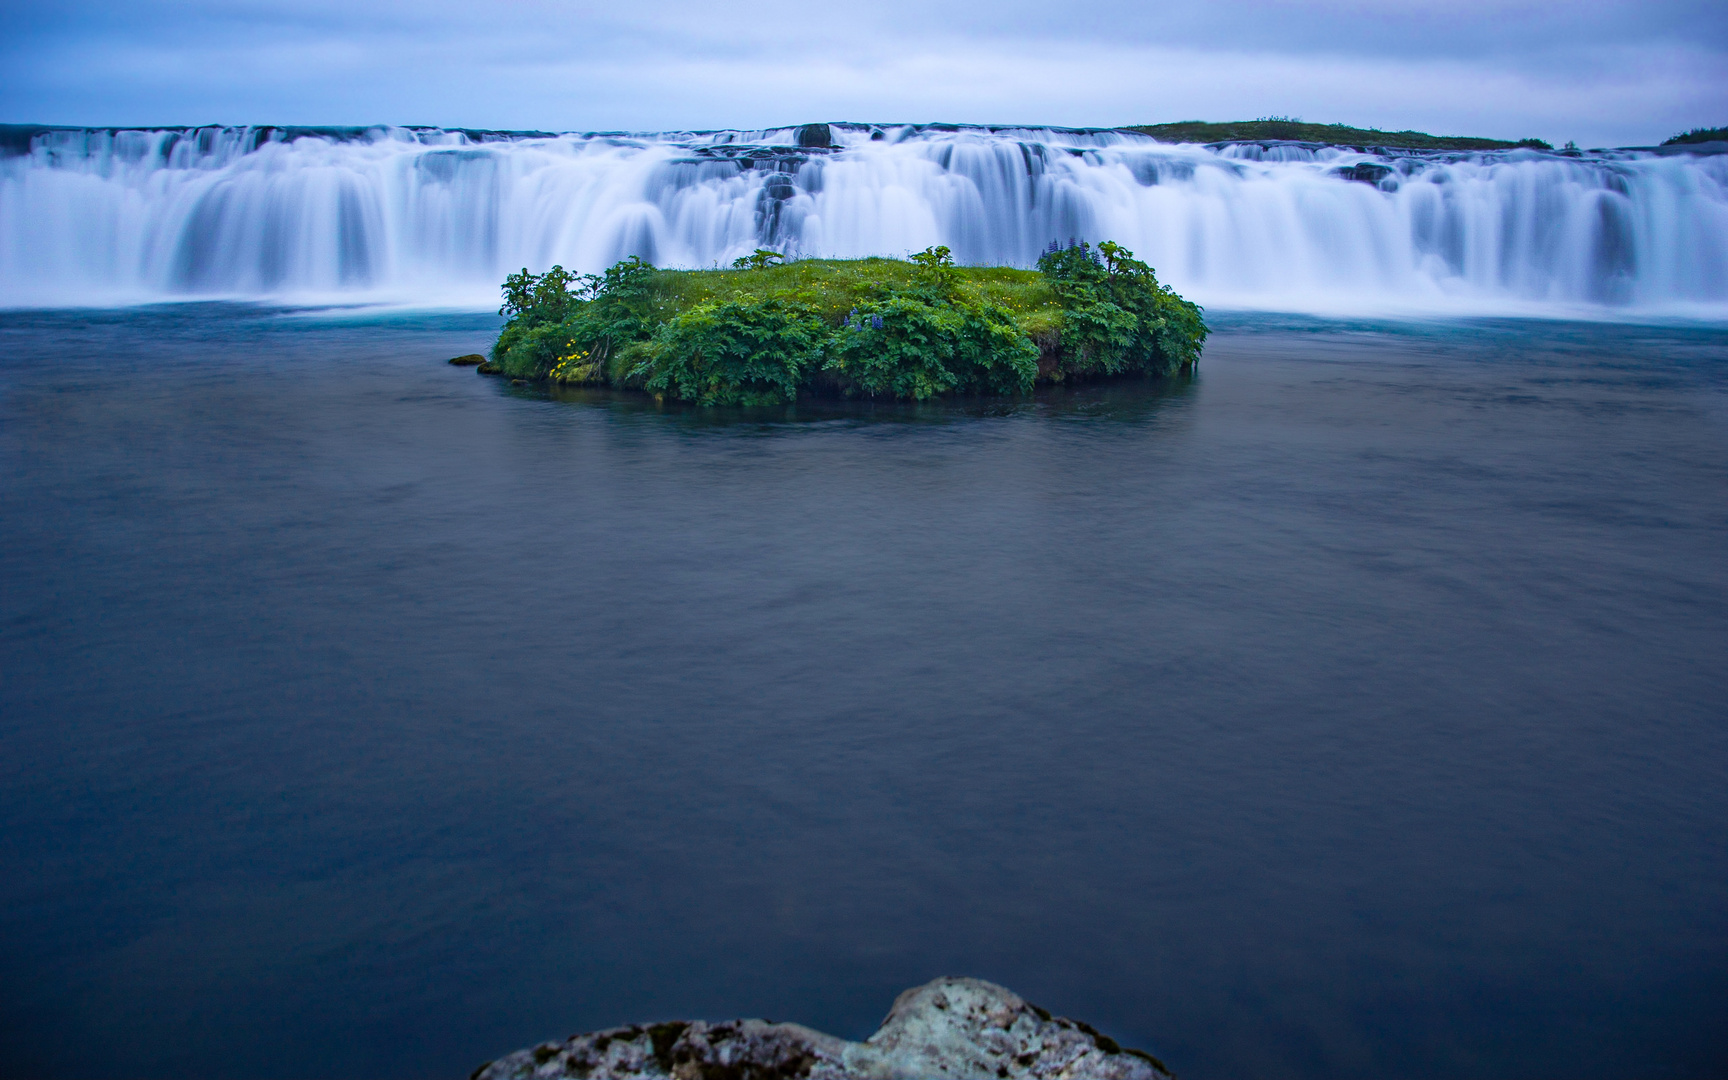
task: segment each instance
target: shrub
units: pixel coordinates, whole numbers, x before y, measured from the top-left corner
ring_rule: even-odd
[[[502,373],[517,377],[575,382],[609,381],[613,374],[611,361],[622,348],[649,335],[658,323],[654,267],[634,256],[607,269],[602,275],[573,276],[558,266],[539,277],[524,271],[509,276],[504,286],[506,301],[500,313],[511,316],[492,351],[493,363]]]
[[[784,257],[781,253],[768,249],[758,248],[750,255],[737,258],[731,264],[733,269],[761,269],[775,265],[781,265],[784,261]]]
[[[591,275],[577,275],[567,271],[560,265],[555,265],[543,275],[533,275],[524,267],[519,273],[508,275],[502,287],[504,302],[498,313],[516,322],[534,324],[563,321],[573,305],[592,296],[598,280]]]
[[[780,300],[705,302],[672,318],[655,333],[637,370],[648,390],[706,404],[762,405],[793,401],[806,372],[818,364],[829,332],[815,312],[807,307]]]
[[[1121,247],[1107,240],[1095,249],[1083,242],[1062,247],[1053,243],[1039,261],[1037,269],[1053,282],[1065,315],[1060,331],[1065,370],[1077,373],[1111,375],[1134,371],[1167,376],[1197,363],[1207,332],[1199,306],[1184,300],[1158,282],[1152,268]]]
[[[1011,394],[1030,392],[1037,373],[1038,351],[1006,310],[985,302],[933,303],[916,295],[890,295],[870,311],[849,319],[829,350],[829,358],[823,369],[845,394],[886,395],[918,401],[953,392]]]

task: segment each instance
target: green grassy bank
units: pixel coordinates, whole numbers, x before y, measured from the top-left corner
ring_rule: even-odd
[[[1511,141],[1467,137],[1437,136],[1411,131],[1389,132],[1372,129],[1361,129],[1339,124],[1306,123],[1296,120],[1267,119],[1263,120],[1216,123],[1193,121],[1128,127],[1121,129],[1141,133],[1166,142],[1210,143],[1236,141],[1279,140],[1313,142],[1351,146],[1367,146],[1427,150],[1487,150],[1523,147],[1553,149],[1548,143],[1538,139]]]
[[[1697,128],[1671,137],[1665,140],[1662,145],[1680,145],[1719,141],[1728,141],[1728,127],[1718,127],[1716,128]]]
[[[504,284],[506,323],[483,370],[525,379],[626,387],[705,404],[768,404],[810,395],[885,397],[919,400],[950,394],[1023,395],[1038,383],[1131,374],[1168,375],[1194,366],[1208,334],[1200,309],[1158,282],[1152,269],[1112,242],[1051,248],[1034,270],[954,266],[946,248],[932,248],[907,259],[782,261],[776,253],[760,251],[725,270],[666,271],[632,258],[598,275],[573,275],[556,266],[545,274],[515,273]]]

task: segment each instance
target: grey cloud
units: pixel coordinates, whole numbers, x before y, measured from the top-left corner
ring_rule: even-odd
[[[74,0],[64,5],[0,4],[0,107],[8,120],[81,123],[224,122],[329,123],[416,122],[495,127],[590,128],[754,125],[833,117],[1098,124],[1297,113],[1309,119],[1606,142],[1651,141],[1687,125],[1728,122],[1728,7],[1683,0],[1660,4],[1442,3],[1253,0],[1219,3],[890,2],[870,4],[664,1],[629,4],[525,2],[490,4],[348,0],[100,3]]]

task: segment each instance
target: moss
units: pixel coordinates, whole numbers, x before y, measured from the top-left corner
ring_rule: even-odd
[[[672,1048],[682,1034],[689,1026],[687,1022],[673,1021],[650,1026],[647,1030],[652,1044],[654,1057],[664,1071],[670,1073],[673,1065]]]
[[[1512,141],[1460,136],[1438,136],[1412,131],[1387,132],[1376,129],[1361,129],[1339,124],[1319,124],[1290,119],[1263,119],[1259,120],[1217,123],[1193,121],[1127,127],[1122,129],[1148,135],[1161,141],[1199,143],[1270,141],[1296,141],[1355,146],[1431,150],[1489,150],[1518,148],[1553,149],[1550,144],[1535,138]]]
[[[596,1037],[593,1044],[594,1051],[602,1054],[613,1041],[630,1042],[642,1034],[643,1029],[637,1025],[632,1025],[624,1028],[613,1029]]]
[[[448,363],[454,366],[476,366],[485,365],[486,357],[481,354],[475,353],[449,358]]]
[[[1103,1035],[1087,1023],[1080,1021],[1072,1021],[1074,1027],[1091,1037],[1099,1048],[1105,1053],[1111,1055],[1122,1053],[1120,1045],[1108,1037]]]
[[[1168,1076],[1174,1078],[1174,1074],[1169,1069],[1161,1060],[1145,1051],[1132,1048],[1125,1048],[1123,1053],[1140,1058],[1148,1062]]]
[[[1114,1040],[1098,1031],[1090,1025],[1081,1021],[1071,1021],[1073,1027],[1089,1035],[1100,1050],[1107,1055],[1125,1054],[1143,1059],[1167,1075],[1173,1075],[1161,1060],[1142,1050],[1124,1047]]]
[[[703,1080],[795,1080],[809,1076],[817,1059],[807,1054],[798,1054],[778,1063],[768,1064],[747,1061],[728,1064],[710,1061],[695,1061],[680,1063],[679,1074],[693,1076]]]

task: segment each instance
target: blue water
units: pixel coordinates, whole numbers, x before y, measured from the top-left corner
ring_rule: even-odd
[[[9,1076],[448,1077],[535,1040],[632,1020],[763,1015],[863,1038],[899,990],[942,973],[984,976],[1166,1059],[1181,1077],[1728,1076],[1728,330],[1524,322],[1386,324],[1224,317],[1193,381],[1084,388],[1023,403],[702,413],[604,393],[549,396],[441,363],[487,345],[496,320],[474,316],[365,316],[192,305],[116,313],[0,314],[0,1071]]]

